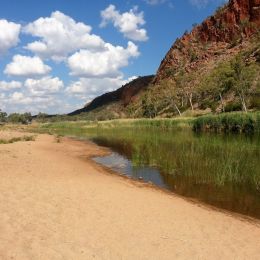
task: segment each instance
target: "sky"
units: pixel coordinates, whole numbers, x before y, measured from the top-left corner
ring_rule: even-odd
[[[223,4],[223,0],[98,0],[94,1],[76,0],[0,0],[1,5],[0,12],[0,109],[9,113],[22,112],[58,114],[67,113],[82,107],[98,95],[117,89],[131,80],[139,76],[155,74],[163,58],[175,40],[187,30],[191,30],[193,24],[202,22],[205,18],[212,14],[217,7]]]

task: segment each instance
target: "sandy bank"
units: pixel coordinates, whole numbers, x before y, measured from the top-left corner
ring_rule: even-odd
[[[0,145],[0,259],[38,259],[49,260],[64,259],[186,259],[260,259],[260,228],[259,223],[252,223],[188,202],[181,198],[147,187],[138,184],[105,172],[103,168],[96,165],[87,158],[91,155],[105,153],[100,148],[90,143],[82,143],[65,139],[58,144],[53,136],[39,135],[35,142],[22,142]]]

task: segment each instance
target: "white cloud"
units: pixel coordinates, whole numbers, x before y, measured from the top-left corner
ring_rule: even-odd
[[[132,80],[136,78],[135,76],[128,79],[124,79],[122,78],[124,77],[120,76],[116,78],[81,78],[79,81],[73,82],[68,86],[66,90],[67,94],[72,95],[76,97],[85,101],[85,103],[86,103],[92,100],[96,97],[105,93],[110,92],[119,88],[127,83]]]
[[[8,20],[1,19],[0,22],[0,54],[2,54],[8,51],[8,49],[17,45],[19,41],[19,35],[21,27],[21,26],[22,25],[11,22],[6,21]]]
[[[65,106],[63,102],[60,100],[49,96],[39,97],[32,97],[25,94],[21,92],[14,92],[4,99],[4,107],[6,107],[6,111],[10,113],[19,111],[19,113],[28,112],[28,111],[34,114],[36,114],[40,112],[47,112],[51,113],[51,111],[62,111],[59,109]]]
[[[22,83],[17,81],[12,81],[8,82],[4,81],[0,81],[0,90],[5,91],[11,90],[14,89],[18,89],[22,87]]]
[[[24,82],[14,81],[0,81],[0,107],[8,112],[23,112],[30,111],[33,113],[43,112],[52,113],[61,113],[73,111],[80,103],[84,104],[99,95],[116,89],[127,83],[123,76],[121,69],[125,67],[130,63],[131,59],[138,57],[139,53],[137,45],[130,41],[126,46],[118,46],[105,42],[101,37],[91,33],[91,27],[83,23],[78,22],[58,11],[53,13],[50,17],[40,18],[29,24],[23,28],[23,32],[34,37],[32,41],[24,47],[28,50],[34,53],[34,55],[14,55],[10,63],[5,66],[4,73],[11,77],[21,77]],[[141,37],[146,38],[146,31],[140,28],[144,23],[143,14],[137,12],[137,8],[130,11],[124,14],[117,13],[122,17],[124,23],[120,27],[124,34],[136,39]],[[52,69],[44,60],[51,59],[57,61],[64,61],[70,70],[70,75],[80,77],[73,82],[64,90],[64,84],[61,78],[50,76]],[[19,33],[17,35],[17,42],[13,41],[9,46],[15,46],[19,41]],[[8,50],[8,48],[1,45],[0,50]],[[0,29],[0,46],[2,38]],[[57,64],[54,66],[61,66],[61,64]],[[22,27],[19,25],[19,32]],[[131,17],[126,17],[128,13]]]
[[[139,27],[144,25],[145,23],[144,16],[143,12],[138,12],[136,7],[128,12],[122,13],[122,14],[118,11],[114,5],[109,5],[105,10],[101,11],[101,13],[102,21],[100,25],[101,27],[105,27],[109,22],[112,22],[114,26],[115,27],[127,38],[136,41],[144,41],[148,40],[147,31],[144,29]]]
[[[68,109],[69,107],[64,99],[64,94],[62,91],[64,87],[63,81],[57,77],[53,77],[48,76],[40,79],[26,79],[24,83],[16,81],[6,82],[4,81],[0,82],[0,90],[3,89],[9,91],[5,94],[0,92],[0,99],[1,109],[7,110],[7,112],[24,112],[29,111],[33,113],[37,113],[41,111],[50,113],[55,112],[64,112],[64,109]],[[20,89],[19,91],[15,89]]]
[[[61,90],[64,86],[63,82],[57,77],[53,78],[49,77],[44,77],[40,79],[27,79],[24,84],[24,86],[28,89],[30,94],[34,96],[49,95],[57,93]]]
[[[71,71],[71,75],[83,77],[116,77],[121,74],[119,69],[128,65],[131,57],[139,57],[138,47],[132,42],[128,42],[127,49],[120,46],[114,46],[108,43],[105,44],[105,49],[101,52],[93,52],[86,50],[81,50],[72,55],[68,60],[68,65]]]
[[[21,92],[15,92],[11,94],[8,101],[9,104],[20,104],[27,105],[31,103],[32,103],[32,98],[28,97],[27,97]]]
[[[40,37],[40,40],[31,43],[26,46],[26,48],[39,56],[43,58],[51,58],[54,60],[59,61],[63,60],[70,54],[80,49],[99,50],[103,48],[105,43],[99,36],[90,33],[92,29],[91,27],[85,24],[80,22],[76,22],[70,17],[58,11],[52,13],[50,17],[42,18],[42,17],[24,27],[23,31],[36,37]]]
[[[49,66],[44,64],[42,60],[38,57],[32,57],[19,55],[15,55],[13,58],[12,62],[7,65],[4,71],[4,73],[8,75],[15,76],[31,77],[44,75],[48,74],[51,70]]]
[[[0,100],[4,99],[6,96],[6,94],[4,93],[0,93]],[[1,103],[1,105],[2,105],[2,104]]]

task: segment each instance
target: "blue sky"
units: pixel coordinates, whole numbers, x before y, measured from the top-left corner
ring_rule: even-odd
[[[78,0],[1,0],[0,19],[0,109],[10,113],[17,111],[22,112],[29,111],[35,114],[39,112],[54,113],[65,113],[81,107],[96,96],[119,87],[128,81],[137,76],[154,74],[163,58],[177,37],[181,36],[185,30],[190,30],[193,23],[199,23],[208,16],[213,13],[216,8],[223,3],[223,0],[140,0],[113,1],[103,0],[94,1]]]

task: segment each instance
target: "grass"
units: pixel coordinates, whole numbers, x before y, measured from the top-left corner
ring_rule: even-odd
[[[194,197],[221,207],[235,205],[238,212],[247,213],[247,209],[251,212],[250,214],[259,216],[260,213],[255,211],[260,202],[259,200],[260,184],[259,159],[260,151],[259,149],[260,139],[258,135],[233,135],[228,133],[222,134],[204,133],[202,134],[192,131],[192,127],[198,119],[194,118],[182,119],[162,119],[116,120],[100,122],[58,122],[50,124],[35,125],[34,131],[49,133],[58,136],[71,136],[83,139],[89,139],[102,146],[108,147],[129,159],[132,163],[134,167],[140,168],[148,166],[158,168],[164,181],[178,193],[187,196]],[[227,201],[226,205],[223,201]]]
[[[103,129],[119,127],[128,128],[134,127],[139,128],[154,128],[154,127],[163,129],[180,128],[191,128],[194,118],[190,117],[182,117],[184,118],[161,119],[120,119],[104,121],[78,121],[74,122],[68,121],[56,122],[52,123],[36,124],[28,127],[33,131],[52,134],[58,131],[63,132],[68,132],[76,134],[78,132],[80,133],[87,130],[90,131],[90,129]]]
[[[218,133],[222,132],[229,133],[251,133],[249,134],[260,132],[260,112],[252,112],[248,113],[238,112],[234,112],[230,113],[225,113],[217,115],[208,115],[197,117],[185,117],[166,119],[120,119],[104,121],[78,121],[74,122],[68,121],[41,124],[36,126],[37,132],[42,132],[52,134],[58,131],[62,132],[69,132],[74,134],[80,134],[87,130],[89,131],[97,129],[103,129],[119,127],[126,128],[157,128],[163,130],[177,129],[181,130],[185,128],[194,130],[194,132],[214,132]]]
[[[260,132],[260,112],[250,113],[235,112],[233,113],[228,113],[216,115],[209,115],[196,118],[193,122],[193,130],[196,132],[204,132],[208,131],[217,132],[224,132],[247,133],[255,133]]]
[[[197,136],[192,132],[192,128],[199,127],[203,130],[204,124],[208,124],[214,120],[214,127],[222,130],[222,124],[227,124],[228,129],[237,128],[239,123],[243,129],[251,129],[249,124],[252,116],[256,117],[256,114],[226,114],[224,115],[182,119],[159,119],[119,120],[96,122],[64,122],[39,125],[36,131],[54,134],[58,136],[70,136],[90,138],[102,137],[111,145],[112,142],[125,144],[133,150],[131,159],[135,165],[156,165],[160,167],[168,174],[175,174],[180,168],[183,175],[191,176],[195,174],[197,179],[206,180],[214,179],[214,183],[218,185],[223,185],[227,182],[232,182],[236,179],[238,183],[245,179],[260,186],[260,175],[250,167],[256,163],[251,164],[250,153],[258,152],[257,147],[241,137],[227,135],[210,135],[206,134]],[[244,156],[244,160],[238,161],[237,159]],[[252,158],[257,159],[257,155],[253,155]],[[248,174],[244,175],[241,169]],[[255,181],[251,178],[254,174]]]
[[[17,142],[22,141],[35,141],[35,136],[25,136],[21,137],[14,137],[10,139],[0,139],[0,144],[8,144]]]

